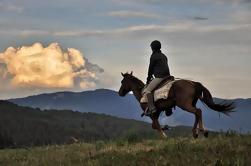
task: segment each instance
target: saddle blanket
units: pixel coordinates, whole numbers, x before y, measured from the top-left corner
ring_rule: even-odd
[[[175,81],[168,81],[159,88],[155,90],[154,91],[154,101],[156,101],[160,99],[167,99],[169,94],[170,89]],[[140,101],[141,103],[145,103],[149,102],[147,100],[146,94],[143,94],[143,95]]]

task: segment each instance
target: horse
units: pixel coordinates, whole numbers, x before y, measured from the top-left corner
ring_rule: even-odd
[[[233,102],[226,103],[226,102],[218,104],[214,103],[212,96],[208,89],[199,82],[188,80],[183,79],[179,79],[174,81],[169,91],[168,98],[159,100],[155,102],[155,104],[157,111],[150,116],[152,123],[152,128],[158,130],[161,136],[165,138],[168,136],[164,133],[164,128],[161,128],[158,119],[161,112],[165,110],[169,110],[176,107],[176,106],[182,109],[195,115],[195,119],[194,124],[192,129],[193,137],[198,139],[199,131],[203,133],[205,137],[208,137],[208,131],[204,128],[202,118],[202,113],[201,109],[197,108],[196,104],[199,99],[210,108],[215,111],[222,113],[229,116],[229,113],[234,112],[233,110],[235,107]],[[135,97],[140,104],[143,111],[147,108],[147,103],[140,103],[142,96],[142,91],[145,85],[141,80],[134,76],[133,77],[133,72],[129,73],[121,73],[123,78],[121,82],[121,86],[118,92],[119,96],[126,96],[131,90]]]

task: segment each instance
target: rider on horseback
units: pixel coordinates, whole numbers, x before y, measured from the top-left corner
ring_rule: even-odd
[[[152,54],[150,58],[150,62],[148,70],[148,75],[146,84],[148,84],[146,88],[144,89],[143,94],[146,94],[148,102],[148,109],[144,112],[148,115],[150,115],[156,112],[157,111],[155,106],[154,104],[154,100],[153,91],[163,80],[169,76],[170,76],[170,74],[167,57],[161,52],[161,44],[159,41],[155,40],[151,43]],[[153,76],[154,74],[154,78]]]

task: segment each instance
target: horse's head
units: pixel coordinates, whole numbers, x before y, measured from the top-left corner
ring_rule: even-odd
[[[121,86],[118,93],[120,96],[124,96],[129,92],[132,90],[130,84],[131,86],[130,79],[132,76],[132,71],[130,74],[126,73],[122,73],[120,74],[124,77],[123,78],[121,82]]]

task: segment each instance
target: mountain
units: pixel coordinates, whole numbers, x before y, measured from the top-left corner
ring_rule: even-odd
[[[23,106],[30,106],[35,108],[37,107],[43,109],[69,109],[82,112],[88,112],[103,113],[109,115],[130,119],[132,119],[150,122],[150,119],[146,117],[142,118],[140,116],[142,112],[136,100],[132,94],[127,95],[126,97],[122,97],[118,96],[117,92],[111,90],[105,89],[98,89],[93,91],[73,92],[60,92],[47,94],[43,94],[22,98],[12,99],[8,100],[10,101]],[[231,117],[228,117],[217,112],[211,110],[204,105],[200,102],[196,105],[203,110],[203,120],[206,127],[210,129],[217,130],[235,130],[243,132],[251,131],[251,122],[249,121],[251,116],[251,99],[233,99],[228,101],[233,101],[237,107],[236,106],[235,112],[231,114]],[[162,124],[177,125],[187,125],[192,126],[194,121],[194,116],[190,113],[181,110],[177,108],[172,116],[166,118],[164,114],[160,117],[160,121]],[[219,103],[223,101],[223,99],[215,98],[215,102]]]
[[[133,96],[129,95],[123,98],[118,96],[118,93],[114,91],[105,89],[98,89],[94,91],[74,92],[61,92],[46,94],[42,94],[23,98],[13,99],[8,100],[19,105],[24,106],[28,106],[36,108],[47,109],[68,109],[76,111],[85,112],[89,112],[102,113],[119,117],[130,119],[142,120],[140,116],[142,112],[137,102]]]

